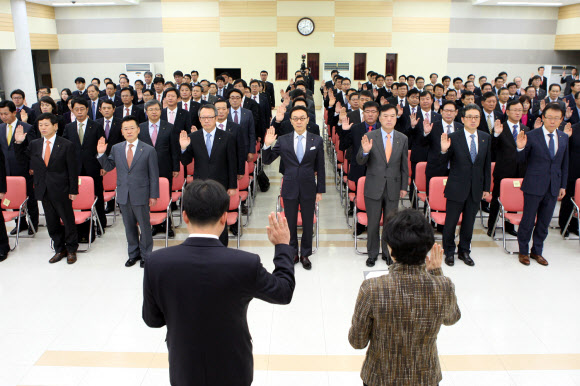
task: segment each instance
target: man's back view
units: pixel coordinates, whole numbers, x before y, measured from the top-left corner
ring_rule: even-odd
[[[184,218],[191,236],[182,244],[154,252],[145,264],[143,318],[149,327],[160,327],[167,325],[167,344],[169,352],[170,376],[171,384],[175,386],[194,385],[251,385],[253,378],[253,362],[251,338],[246,317],[249,302],[254,298],[277,304],[288,304],[291,300],[295,284],[292,250],[288,244],[290,236],[286,220],[277,220],[270,214],[269,239],[275,246],[274,263],[276,267],[273,274],[268,273],[262,265],[258,255],[224,247],[218,238],[226,223],[229,198],[223,186],[212,180],[196,180],[185,188],[183,196],[184,202]]]

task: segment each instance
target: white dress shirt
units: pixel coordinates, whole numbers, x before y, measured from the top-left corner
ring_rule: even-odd
[[[400,99],[402,98],[398,97],[397,96],[398,100],[397,104],[400,105],[401,105],[402,102],[403,108],[406,104],[406,103],[405,99]]]
[[[303,155],[305,155],[307,150],[306,147],[307,131],[306,131],[301,135],[303,136],[302,143],[301,141],[303,148]],[[296,154],[297,149],[298,139],[299,135],[295,130],[294,133],[294,142],[293,140],[294,146],[294,150]]]
[[[425,111],[421,109],[422,115],[423,115],[423,119],[429,121],[427,122],[432,123],[431,116],[431,111]]]
[[[46,138],[45,136],[43,143],[42,157],[44,158],[45,150],[46,152],[47,141],[50,141],[50,147],[51,155],[53,149],[56,136],[56,134],[49,138]]]
[[[222,122],[217,122],[216,125],[217,128],[224,131],[227,131],[227,119]],[[219,126],[222,125],[222,127]]]
[[[167,109],[167,119],[169,123],[174,124],[175,120],[177,116],[177,112],[178,110],[177,105],[174,110],[171,110],[168,106]],[[173,117],[173,122],[172,120]]]
[[[542,130],[544,135],[545,141],[546,139],[546,144],[549,150],[549,145],[550,137],[547,135],[551,133],[544,127],[546,126],[542,126]],[[553,138],[555,147],[555,155],[558,151],[558,137],[557,130],[554,130],[553,134]]]
[[[468,147],[469,150],[471,150],[471,136],[472,134],[470,133],[465,129],[464,131]],[[475,130],[475,131],[473,134],[476,137],[474,138],[476,149],[476,155],[478,152],[478,135],[477,131],[479,130]]]
[[[127,157],[129,149],[129,144],[130,144],[134,145],[131,150],[133,154],[133,158],[135,155],[136,149],[138,145],[139,140],[137,138],[134,142],[130,143],[127,141],[125,152]]]
[[[507,123],[510,130],[510,134],[511,132],[513,136],[514,126],[518,126],[515,128],[518,135],[521,129],[521,124],[519,123],[514,123],[508,120],[508,121],[505,122]],[[494,132],[494,137],[499,137],[500,134],[495,133],[495,130]]]
[[[83,134],[85,133],[87,128],[88,118],[86,118],[83,122],[78,122],[77,120],[77,132],[78,134],[79,128],[80,123],[84,124],[83,125]]]
[[[187,111],[190,111],[191,109],[191,99],[187,101],[183,101],[182,99],[182,108]]]
[[[211,234],[205,234],[193,233],[188,235],[189,238],[210,238],[214,239],[219,240],[219,237],[215,235]]]
[[[134,108],[133,104],[129,107],[128,107],[124,105],[122,106],[123,110],[123,117],[125,117],[132,114]],[[130,111],[128,112],[127,113],[127,108]]]
[[[257,103],[259,104],[259,94],[255,95],[252,95],[251,99],[252,99]]]

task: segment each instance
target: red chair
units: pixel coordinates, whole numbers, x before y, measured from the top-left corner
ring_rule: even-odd
[[[574,216],[578,220],[580,217],[580,212],[579,208],[580,202],[580,178],[576,180],[575,187],[575,194],[573,198],[571,198],[572,203],[573,207],[573,210],[568,219],[565,226],[562,231],[562,234],[565,240],[566,239],[565,235],[571,221]],[[568,237],[568,239],[576,239],[580,240],[580,237]]]
[[[252,207],[252,200],[251,195],[249,189],[250,180],[249,176],[250,172],[254,170],[254,164],[250,162],[245,162],[245,172],[241,180],[237,180],[237,185],[240,198],[241,202],[246,201],[247,208],[246,219],[246,223],[242,226],[247,226],[249,223],[249,217]]]
[[[187,165],[187,172],[186,183],[190,183],[193,181],[194,167],[194,161],[193,158],[191,163]]]
[[[339,185],[342,185],[342,173],[343,165],[345,161],[344,153],[346,153],[342,150],[337,150],[336,154],[335,163],[335,180],[336,188],[340,193],[342,196],[342,188],[339,187]],[[337,145],[337,149],[339,149],[340,144],[340,140],[338,140]]]
[[[492,194],[494,187],[494,180],[493,175],[495,167],[495,162],[491,162],[491,176],[490,193],[485,200],[489,205],[493,199]],[[487,227],[484,223],[483,218],[483,212],[482,207],[480,202],[480,209],[479,211],[481,223],[484,228],[488,228]],[[497,224],[497,219],[496,222]],[[495,232],[495,227],[494,230]]]
[[[355,182],[351,180],[347,180],[347,205],[345,206],[346,220],[348,228],[352,228],[352,225],[350,223],[350,219],[348,213],[350,209],[350,202],[354,203],[356,198],[356,184]],[[353,217],[353,222],[354,220],[354,215]]]
[[[350,165],[348,158],[344,157],[343,163],[340,167],[340,175],[339,179],[340,181],[340,191],[339,193],[341,206],[344,206],[348,204],[348,174]],[[348,214],[347,210],[345,213]]]
[[[448,177],[434,177],[430,179],[429,188],[429,195],[426,201],[428,219],[438,225],[444,226],[446,215],[446,199],[444,195],[444,190]],[[461,214],[457,225],[460,225],[462,221],[462,216]],[[440,237],[436,237],[436,239],[441,239]]]
[[[413,181],[414,187],[414,192],[415,198],[419,200],[425,204],[427,198],[426,189],[427,185],[426,178],[426,170],[427,162],[419,162],[416,166],[414,182]]]
[[[103,188],[104,192],[103,195],[105,204],[116,198],[117,178],[116,168],[108,172],[107,172],[103,178]],[[113,213],[113,223],[115,223],[117,214],[117,205],[115,202]]]
[[[505,225],[506,220],[514,225],[519,226],[523,217],[524,201],[524,196],[521,190],[521,185],[523,181],[523,178],[506,178],[501,180],[499,200],[503,229],[502,233],[503,247],[505,252],[509,254],[517,253],[514,251],[508,251],[506,243],[507,240],[517,240],[517,238],[506,238]]]
[[[98,225],[102,235],[104,233],[98,216],[95,207],[97,200],[94,190],[94,182],[92,177],[86,176],[79,177],[78,196],[72,201],[72,205],[74,212],[75,220],[75,224],[79,225],[89,221],[89,231],[88,246],[86,250],[79,250],[76,252],[86,252],[91,248],[92,240],[93,224],[95,221]]]
[[[161,224],[165,222],[166,224],[165,243],[165,247],[169,246],[168,245],[168,235],[170,227],[167,220],[171,215],[171,205],[172,201],[169,192],[169,183],[168,179],[164,177],[159,177],[159,197],[156,202],[154,206],[150,207],[150,225],[152,226]]]
[[[11,177],[6,177],[7,187],[7,191],[1,203],[3,217],[5,222],[15,221],[16,229],[20,229],[20,225],[23,216],[33,231],[33,235],[29,236],[21,236],[24,238],[30,238],[36,236],[36,231],[32,225],[27,207],[28,197],[26,191],[26,178],[18,176]],[[13,248],[10,248],[11,251],[15,250],[18,245],[20,236],[18,231],[15,236],[9,236],[16,238],[15,244]]]
[[[366,211],[366,205],[364,199],[364,188],[366,177],[361,177],[358,181],[357,185],[354,210],[353,215],[353,233],[354,237],[355,251],[357,254],[364,255],[368,254],[368,252],[362,252],[358,250],[358,240],[366,240],[366,237],[361,237],[356,235],[356,225],[359,224],[366,226],[368,226],[368,219]],[[383,217],[381,214],[380,226],[383,226]]]
[[[177,177],[173,177],[172,181],[172,185],[171,200],[176,203],[179,201],[179,210],[180,208],[178,219],[179,217],[179,222],[177,226],[178,228],[182,223],[182,217],[183,207],[182,194],[186,184],[183,165],[180,162],[180,169],[179,173]]]
[[[240,238],[244,229],[241,225],[242,218],[241,205],[241,201],[239,191],[236,191],[236,194],[230,196],[229,210],[227,214],[227,227],[231,226],[237,222],[237,236],[233,236],[237,239],[237,247],[239,250],[240,244]]]

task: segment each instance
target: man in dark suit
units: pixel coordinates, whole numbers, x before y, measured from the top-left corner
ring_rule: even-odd
[[[276,134],[279,136],[290,133],[294,131],[290,118],[290,113],[286,112],[286,108],[284,105],[280,105],[277,110],[275,118],[271,120],[271,124],[276,130]],[[308,113],[309,121],[307,127],[307,131],[313,134],[320,135],[320,130],[318,125],[315,123],[315,115]],[[297,105],[307,107],[306,99],[302,98],[297,98],[292,101],[292,107],[297,106]]]
[[[490,134],[493,132],[494,124],[496,120],[503,121],[503,116],[500,111],[497,110],[497,100],[496,95],[492,92],[485,92],[481,98],[482,109],[483,109],[481,118],[479,122],[478,130]]]
[[[88,96],[86,87],[86,82],[85,78],[81,77],[77,77],[75,80],[75,84],[77,89],[72,93],[72,97],[74,97],[88,99]]]
[[[5,221],[0,221],[0,262],[5,261],[10,251],[10,247],[8,237],[6,230]],[[3,201],[7,190],[6,172],[5,161],[4,156],[2,151],[0,151],[0,201]],[[3,209],[0,209],[0,215],[1,213]]]
[[[281,192],[281,196],[284,201],[284,211],[289,224],[291,237],[290,244],[293,249],[294,265],[300,261],[305,269],[309,270],[312,266],[309,257],[312,253],[313,221],[316,203],[320,201],[325,190],[324,147],[322,137],[306,132],[309,119],[307,109],[303,106],[296,106],[290,111],[290,116],[295,132],[281,136],[273,147],[272,146],[277,137],[273,126],[268,131],[264,140],[263,162],[268,165],[280,156],[285,166],[284,181]],[[303,228],[301,243],[299,249],[297,234],[297,222],[299,207],[302,217]]]
[[[331,73],[331,79],[325,82],[323,86],[321,86],[320,90],[322,95],[324,95],[324,89],[328,90],[329,93],[333,91],[335,83],[335,77],[340,75],[338,70],[332,70]]]
[[[114,116],[115,107],[113,102],[107,99],[102,101],[100,107],[100,112],[103,117],[95,121],[102,126],[105,134],[105,139],[108,146],[106,153],[109,156],[112,146],[123,141],[123,136],[121,130],[121,121],[123,120],[115,117]]]
[[[456,227],[460,217],[462,215],[458,258],[468,265],[473,267],[474,263],[470,255],[470,248],[474,224],[482,197],[486,198],[490,191],[491,177],[491,140],[490,135],[477,129],[482,115],[480,108],[474,104],[465,106],[465,115],[463,119],[464,129],[448,135],[444,132],[441,136],[441,162],[445,163],[450,162],[449,176],[445,188],[445,195],[447,202],[445,222],[443,236],[443,246],[445,253],[445,263],[450,266],[454,265],[454,256],[456,247],[454,239]]]
[[[545,81],[543,82],[542,78],[538,74],[531,79],[531,83],[529,83],[536,91],[536,96],[537,100],[540,100],[545,98],[547,93],[547,78],[546,80],[544,76]]]
[[[153,81],[154,84],[155,98],[157,100],[161,103],[163,103],[164,95],[164,86],[165,82],[163,78],[161,77],[155,77]]]
[[[77,157],[74,145],[68,140],[56,135],[58,128],[58,119],[53,114],[41,114],[38,118],[38,128],[43,138],[34,140],[25,147],[24,143],[27,135],[20,126],[15,133],[15,148],[17,156],[23,164],[29,163],[33,174],[36,197],[42,200],[48,231],[50,236],[54,243],[55,254],[48,263],[55,263],[66,257],[68,265],[77,261],[76,253],[78,246],[78,239],[72,203],[78,193],[78,165],[80,161]],[[64,225],[60,225],[61,219]]]
[[[200,107],[199,115],[203,130],[197,130],[188,135],[185,131],[180,132],[181,161],[185,167],[194,160],[194,179],[210,179],[219,182],[227,191],[230,196],[236,194],[237,188],[237,173],[239,164],[236,154],[236,146],[234,136],[222,130],[217,129],[216,124],[217,111],[213,105],[207,104]],[[224,228],[219,240],[226,246],[228,245],[228,230]]]
[[[192,96],[192,86],[188,83],[183,83],[182,86],[185,85],[184,87],[180,87],[179,92],[181,100],[177,103],[177,108],[183,110],[189,114],[192,125],[196,127],[197,129],[202,128],[197,114],[201,101],[194,103]]]
[[[172,125],[166,121],[160,120],[162,108],[160,103],[154,99],[144,104],[149,120],[139,125],[139,132],[138,136],[139,140],[148,145],[153,147],[157,155],[159,177],[167,178],[170,184],[169,188],[171,193],[171,185],[174,177],[178,176],[180,169],[180,159],[179,136]],[[153,235],[165,230],[164,226],[159,226],[154,228]],[[174,232],[171,226],[171,217],[168,221],[170,226],[168,233],[170,237],[174,237]],[[187,83],[183,83],[181,88],[191,87]]]
[[[51,92],[49,87],[40,87],[37,92],[38,101],[32,104],[30,108],[34,111],[35,115],[35,116],[39,116],[42,112],[40,108],[40,100],[41,98],[46,96],[50,96]]]
[[[251,162],[256,151],[256,146],[255,123],[254,116],[251,111],[246,109],[241,106],[243,96],[244,98],[243,92],[236,88],[235,88],[230,91],[228,99],[230,106],[230,110],[228,118],[234,122],[241,125],[243,128],[244,133],[248,133],[245,139],[247,156],[247,161]]]
[[[380,107],[379,118],[381,129],[367,132],[363,136],[357,153],[356,160],[359,165],[367,165],[367,174],[364,187],[364,197],[368,220],[368,257],[366,264],[369,268],[374,266],[379,253],[379,230],[381,217],[387,218],[391,213],[397,211],[400,199],[406,196],[407,192],[409,172],[408,167],[408,139],[405,135],[395,130],[397,119],[397,108],[393,105],[385,105]],[[386,230],[384,227],[382,239],[382,258],[391,266],[392,260],[386,242]]]
[[[498,118],[495,122],[494,127],[494,133],[491,139],[491,146],[492,156],[495,160],[495,167],[493,175],[494,183],[490,208],[490,213],[488,221],[488,236],[493,237],[493,232],[495,228],[499,211],[499,204],[498,200],[500,192],[501,180],[505,178],[523,178],[526,170],[526,163],[517,163],[517,158],[516,139],[520,131],[527,133],[530,129],[519,122],[523,114],[523,106],[518,100],[508,103],[506,113],[508,118],[503,124]],[[509,222],[505,222],[505,231],[513,236],[517,236],[514,226]]]
[[[184,209],[184,221],[190,236],[180,245],[153,252],[145,267],[143,286],[143,319],[148,326],[158,328],[167,325],[167,345],[169,353],[169,365],[170,381],[172,385],[226,385],[251,386],[253,378],[252,342],[246,318],[248,305],[254,297],[275,304],[288,304],[291,300],[295,285],[294,270],[291,258],[292,248],[288,245],[290,237],[286,219],[281,217],[277,221],[271,213],[267,229],[269,241],[275,246],[274,269],[273,274],[268,273],[262,265],[259,256],[245,251],[225,248],[217,239],[226,226],[229,198],[222,186],[214,181],[193,180],[183,191]]]
[[[547,87],[548,79],[544,76],[544,72],[545,70],[544,66],[540,66],[539,68],[538,66],[538,74],[536,75],[532,73],[532,74],[529,80],[528,85],[533,85],[531,84],[537,83],[537,87],[535,84],[534,86],[541,89],[545,92],[547,91]]]
[[[9,233],[15,236],[17,232],[27,230],[31,236],[34,232],[30,225],[36,230],[38,229],[39,212],[37,202],[35,198],[33,179],[29,172],[30,169],[28,161],[17,158],[14,145],[15,142],[14,133],[19,126],[26,135],[22,145],[26,147],[37,137],[34,128],[30,125],[17,119],[16,114],[16,107],[12,101],[0,101],[0,118],[3,123],[0,126],[0,148],[4,156],[4,173],[8,176],[20,176],[26,178],[26,188],[29,199],[27,204],[28,210],[32,224],[28,224],[25,218],[22,218],[20,222],[20,229],[15,228]]]
[[[165,99],[167,103],[167,107],[162,110],[161,119],[170,123],[173,124],[175,132],[179,135],[183,131],[190,133],[192,129],[192,122],[190,113],[178,107],[178,91],[174,88],[170,88],[165,91]]]
[[[560,85],[556,84],[551,84],[548,91],[548,95],[545,99],[544,97],[545,104],[551,103],[555,103],[559,105],[562,110],[562,111],[566,111],[566,104],[563,99],[559,97],[561,90],[561,89]],[[541,107],[540,109],[540,114],[541,112]]]
[[[567,115],[568,113],[568,109],[572,110],[572,114],[567,121],[573,125],[580,122],[580,90],[573,94],[568,96],[568,104]],[[578,86],[580,86],[580,81],[577,82]]]
[[[99,98],[100,93],[98,87],[92,84],[87,87],[87,94],[89,98],[89,110],[88,115],[91,120],[96,121],[103,117],[100,111],[100,107],[102,102]]]
[[[568,135],[557,130],[563,119],[563,113],[558,104],[548,104],[543,112],[543,120],[544,124],[542,128],[533,130],[526,134],[520,132],[517,138],[517,159],[519,163],[527,162],[527,168],[521,189],[524,194],[524,210],[518,231],[519,261],[526,266],[530,264],[530,257],[542,265],[548,265],[548,261],[542,256],[543,246],[558,197],[562,199],[565,195],[568,178],[569,154],[568,149]],[[530,255],[529,250],[529,242],[533,232],[533,244]]]
[[[262,124],[261,119],[260,107],[253,99],[246,97],[245,91],[247,87],[247,83],[242,79],[237,79],[234,83],[234,88],[239,90],[242,94],[241,107],[244,109],[251,111],[253,117],[254,125],[254,129],[255,137],[257,138],[261,131]]]
[[[128,259],[124,266],[131,267],[139,260],[142,268],[152,252],[153,242],[150,224],[150,207],[155,205],[159,195],[159,172],[156,152],[154,148],[138,138],[140,130],[136,118],[131,116],[122,119],[122,131],[126,141],[114,145],[110,155],[105,155],[108,145],[102,136],[97,145],[98,160],[104,170],[110,171],[116,167],[117,173],[117,196],[123,219],[128,245]],[[159,117],[161,108],[157,113]]]
[[[235,140],[237,164],[237,171],[238,179],[241,179],[245,173],[246,153],[246,147],[244,139],[245,137],[242,126],[233,122],[232,120],[228,118],[229,109],[225,100],[217,100],[214,105],[217,111],[216,122],[216,127],[230,134]]]
[[[143,110],[139,107],[133,103],[134,99],[134,91],[130,88],[126,87],[121,90],[120,96],[124,106],[120,106],[115,109],[114,116],[119,119],[123,118],[130,115],[136,117],[140,124],[146,121],[145,115]]]
[[[259,81],[254,79],[250,83],[251,96],[251,100],[257,103],[260,113],[260,127],[256,133],[256,137],[260,139],[260,143],[262,139],[263,139],[269,123],[272,119],[272,109],[269,100],[268,96],[264,93],[259,93]]]
[[[110,82],[106,84],[105,93],[107,94],[99,99],[104,100],[109,100],[113,102],[115,108],[123,105],[123,103],[120,97],[116,95],[116,85],[112,82]]]
[[[15,104],[16,108],[16,116],[18,120],[22,120],[21,111],[24,111],[28,117],[26,121],[29,124],[33,125],[36,119],[36,115],[34,111],[30,108],[24,104],[25,100],[25,92],[19,89],[15,89],[17,90],[12,91],[10,95],[11,100]]]
[[[66,125],[64,130],[63,137],[72,143],[76,153],[76,159],[78,159],[77,170],[77,174],[81,176],[89,176],[93,178],[94,184],[94,190],[97,201],[95,206],[103,231],[106,226],[107,222],[104,206],[102,177],[105,173],[97,159],[97,144],[100,138],[105,136],[103,127],[96,122],[88,119],[88,108],[89,102],[85,99],[74,98],[72,104],[72,109],[77,119],[76,121]],[[100,233],[100,227],[96,228]]]
[[[265,86],[264,94],[265,93],[266,93],[268,97],[270,104],[271,108],[275,108],[275,92],[273,84],[271,82],[267,81],[268,76],[268,72],[266,70],[262,70],[260,73],[260,79],[264,82]]]
[[[579,81],[580,79],[579,75],[578,74],[578,69],[574,68],[571,69],[571,73],[570,75],[566,75],[565,71],[563,72],[562,77],[560,83],[565,85],[564,95],[567,96],[571,94],[572,92],[572,85],[574,81]]]
[[[579,122],[571,126],[567,126],[564,131],[569,137],[568,148],[569,146],[569,155],[568,178],[565,197],[562,199],[559,214],[559,224],[562,231],[565,228],[569,218],[573,210],[573,206],[571,200],[575,194],[575,185],[578,178],[580,178],[580,122]],[[566,238],[571,233],[578,235],[579,231],[578,218],[571,218],[570,223],[564,235]],[[578,100],[578,94],[575,99]]]

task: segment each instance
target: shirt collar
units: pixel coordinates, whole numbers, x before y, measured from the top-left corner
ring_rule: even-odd
[[[207,234],[193,233],[188,235],[189,238],[210,238],[214,239],[219,240],[219,237],[213,234]]]
[[[299,135],[295,130],[294,132],[294,139],[295,141],[298,137]],[[306,131],[302,134],[302,135],[305,139],[307,135],[307,131]]]
[[[47,141],[50,141],[53,145],[54,143],[55,138],[56,136],[56,132],[52,137],[48,138],[45,137],[44,140],[45,145]]]
[[[232,107],[231,108],[232,113],[233,111],[237,111],[241,113],[241,105],[236,109]]]
[[[79,122],[77,119],[77,128],[79,124],[82,123],[86,129],[87,125],[88,119],[88,116],[83,122]]]
[[[203,130],[204,132],[204,137],[205,137],[208,135],[206,134],[210,134],[211,137],[214,137],[216,132],[217,127],[215,127],[208,133],[207,131]]]
[[[216,126],[219,127],[219,125],[223,125],[224,130],[225,130],[227,126],[227,121],[228,123],[227,119],[222,122],[218,122],[217,121]]]
[[[18,123],[18,119],[17,118],[12,122],[7,124],[7,128],[9,124],[10,125],[11,125],[13,129],[16,128],[16,127]]]
[[[137,139],[135,139],[135,141],[131,143],[127,141],[125,142],[127,142],[126,147],[130,146],[128,145],[130,144],[134,145],[134,146],[136,150],[139,140]]]
[[[178,108],[176,105],[175,109],[170,109],[172,108],[167,107],[167,111],[170,112],[175,112],[173,113],[177,112]]]
[[[154,123],[152,121],[148,120],[149,128],[151,128]],[[159,129],[160,125],[160,119],[159,121],[155,123]]]
[[[542,126],[542,131],[543,129],[544,136],[548,136],[550,134],[554,134],[555,137],[557,137],[556,132],[558,130],[556,130],[552,133],[549,132],[545,127],[546,126]]]

